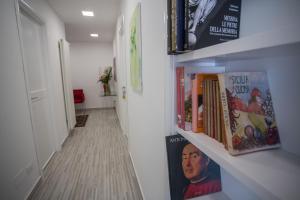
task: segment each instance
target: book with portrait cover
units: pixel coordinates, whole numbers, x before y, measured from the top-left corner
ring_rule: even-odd
[[[166,137],[166,142],[168,162],[169,177],[170,191],[171,200],[179,200],[188,199],[212,193],[222,191],[220,169],[219,165],[209,158],[209,157],[179,134]]]
[[[185,0],[189,2],[186,5],[186,18],[185,27],[186,31],[185,35],[187,42],[187,50],[194,50],[239,38],[240,17],[241,5],[241,0]]]
[[[218,75],[220,87],[224,121],[227,140],[227,144],[230,154],[235,155],[268,149],[280,147],[280,140],[274,112],[270,90],[266,73],[264,72],[233,72]]]

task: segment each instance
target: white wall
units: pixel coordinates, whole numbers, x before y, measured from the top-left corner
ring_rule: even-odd
[[[14,0],[1,0],[0,3],[0,38],[0,96],[0,108],[1,112],[0,117],[0,158],[1,162],[0,177],[0,199],[24,199],[28,194],[37,180],[38,180],[39,174],[33,140],[29,108],[27,99],[19,39],[15,11]],[[53,112],[56,118],[55,122],[59,135],[53,135],[59,143],[66,135],[66,126],[64,118],[62,88],[60,78],[60,73],[57,44],[58,38],[64,38],[64,26],[47,4],[43,1],[35,0],[27,1],[44,21],[46,25],[48,37],[48,45],[50,68],[48,72],[51,72],[53,84],[50,89],[53,93],[53,101],[55,106]]]
[[[101,82],[97,83],[98,77],[100,73],[104,71],[107,66],[112,66],[113,60],[113,50],[112,43],[71,43],[70,46],[71,70],[72,72],[72,81],[73,89],[79,88],[84,90],[85,98],[84,108],[97,108],[114,107],[113,97],[103,97],[103,88]],[[113,81],[111,81],[110,83],[111,87],[113,91]],[[82,106],[79,107],[82,108]]]
[[[143,94],[134,93],[130,84],[129,53],[129,24],[132,13],[138,1],[134,0],[122,0],[121,12],[125,17],[126,51],[128,99],[129,131],[129,149],[142,191],[145,199],[149,200],[160,199],[170,199],[169,192],[165,136],[170,134],[166,131],[165,114],[165,102],[167,97],[165,97],[165,84],[168,71],[169,62],[166,52],[167,48],[166,31],[166,25],[164,21],[164,13],[166,10],[166,1],[157,0],[147,1],[142,1],[141,5],[142,39],[142,65],[143,87]]]

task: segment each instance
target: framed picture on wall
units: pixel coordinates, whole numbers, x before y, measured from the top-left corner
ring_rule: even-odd
[[[130,25],[130,73],[131,85],[134,91],[141,93],[142,91],[142,54],[141,33],[141,5],[142,4],[138,3],[135,9],[131,18]]]

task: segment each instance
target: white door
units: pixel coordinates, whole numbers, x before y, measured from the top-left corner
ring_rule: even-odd
[[[43,35],[42,26],[34,19],[29,16],[21,10],[20,15],[20,29],[21,34],[25,69],[25,74],[27,85],[28,95],[30,99],[31,113],[32,122],[34,133],[34,137],[38,161],[40,169],[44,168],[47,162],[51,156],[54,151],[53,138],[53,129],[51,121],[49,106],[48,94],[45,70],[45,52],[43,40],[42,41]]]
[[[66,116],[66,120],[69,133],[75,126],[76,122],[75,109],[72,85],[70,63],[70,52],[69,43],[62,39],[59,41],[59,45],[60,61],[61,67],[62,81],[64,94],[65,110]]]
[[[119,97],[120,117],[120,123],[124,134],[128,137],[129,137],[129,127],[128,114],[127,93],[127,78],[126,57],[125,37],[124,22],[124,16],[120,16],[118,20],[116,42],[117,55],[116,56],[116,66],[118,73],[118,86],[119,92],[118,99]]]

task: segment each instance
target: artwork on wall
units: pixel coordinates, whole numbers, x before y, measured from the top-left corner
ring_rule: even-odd
[[[142,4],[138,3],[133,13],[130,23],[130,73],[131,85],[134,91],[141,93],[142,91],[142,64],[141,33],[141,5]]]

